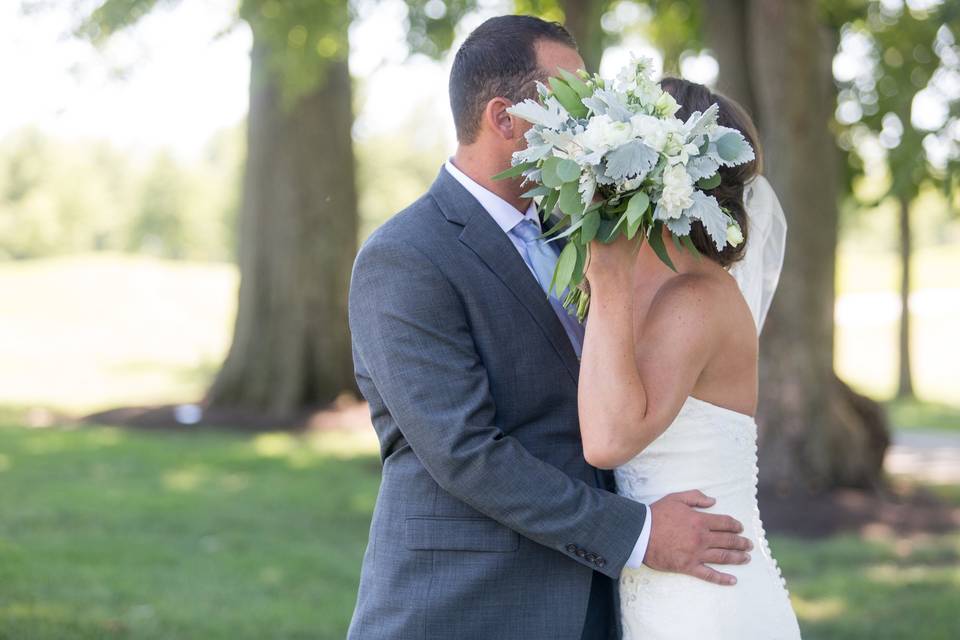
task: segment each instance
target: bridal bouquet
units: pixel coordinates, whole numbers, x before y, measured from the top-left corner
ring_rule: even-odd
[[[514,154],[511,168],[493,177],[499,179],[522,177],[536,185],[523,196],[539,199],[539,213],[545,221],[558,208],[562,216],[546,235],[568,239],[558,259],[549,291],[556,291],[567,308],[575,310],[582,321],[590,299],[582,283],[591,240],[610,243],[620,236],[647,238],[654,251],[667,266],[674,269],[663,243],[662,230],[665,225],[677,246],[698,253],[689,237],[692,221],[699,220],[719,251],[744,240],[738,225],[720,206],[714,197],[704,193],[720,185],[719,167],[740,165],[755,158],[753,150],[739,131],[718,125],[718,107],[715,103],[703,113],[695,112],[684,122],[675,116],[680,106],[651,79],[651,61],[642,58],[633,60],[610,82],[582,71],[549,78],[548,86],[538,82],[539,102],[527,99],[507,110],[534,125],[526,134],[527,148]]]

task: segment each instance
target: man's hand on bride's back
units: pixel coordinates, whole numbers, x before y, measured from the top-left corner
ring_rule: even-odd
[[[650,539],[644,560],[645,565],[657,570],[686,574],[720,585],[732,585],[736,583],[734,576],[716,571],[704,563],[735,565],[744,564],[751,560],[748,551],[754,548],[750,540],[739,535],[743,530],[742,524],[730,516],[706,513],[695,509],[713,506],[715,500],[695,490],[667,495],[650,506],[653,518]]]

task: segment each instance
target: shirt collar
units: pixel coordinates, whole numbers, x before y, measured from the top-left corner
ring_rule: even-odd
[[[461,184],[483,207],[505,233],[509,233],[514,227],[525,220],[532,220],[540,229],[540,224],[535,203],[532,199],[525,213],[521,213],[510,204],[492,192],[480,185],[456,167],[451,160],[447,160],[445,168],[451,176]]]

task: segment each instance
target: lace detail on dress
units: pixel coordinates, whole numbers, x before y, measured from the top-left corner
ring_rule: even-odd
[[[690,397],[673,424],[643,452],[615,471],[619,494],[648,504],[669,493],[697,488],[718,500],[716,505],[704,511],[729,514],[744,523],[746,536],[753,541],[755,550],[750,563],[740,566],[717,566],[719,570],[737,576],[738,584],[732,587],[717,586],[685,575],[660,572],[644,567],[637,570],[624,569],[620,579],[620,591],[624,640],[699,639],[728,639],[798,640],[800,633],[781,571],[770,551],[757,504],[757,429],[751,417]]]

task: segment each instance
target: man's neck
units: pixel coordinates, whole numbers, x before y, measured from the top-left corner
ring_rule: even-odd
[[[478,149],[468,146],[460,145],[451,159],[454,166],[476,183],[499,197],[511,205],[521,213],[526,213],[530,200],[520,197],[522,193],[521,185],[522,179],[492,180],[491,177],[510,167],[508,163],[505,167],[500,160],[492,158],[490,154],[480,153]]]

